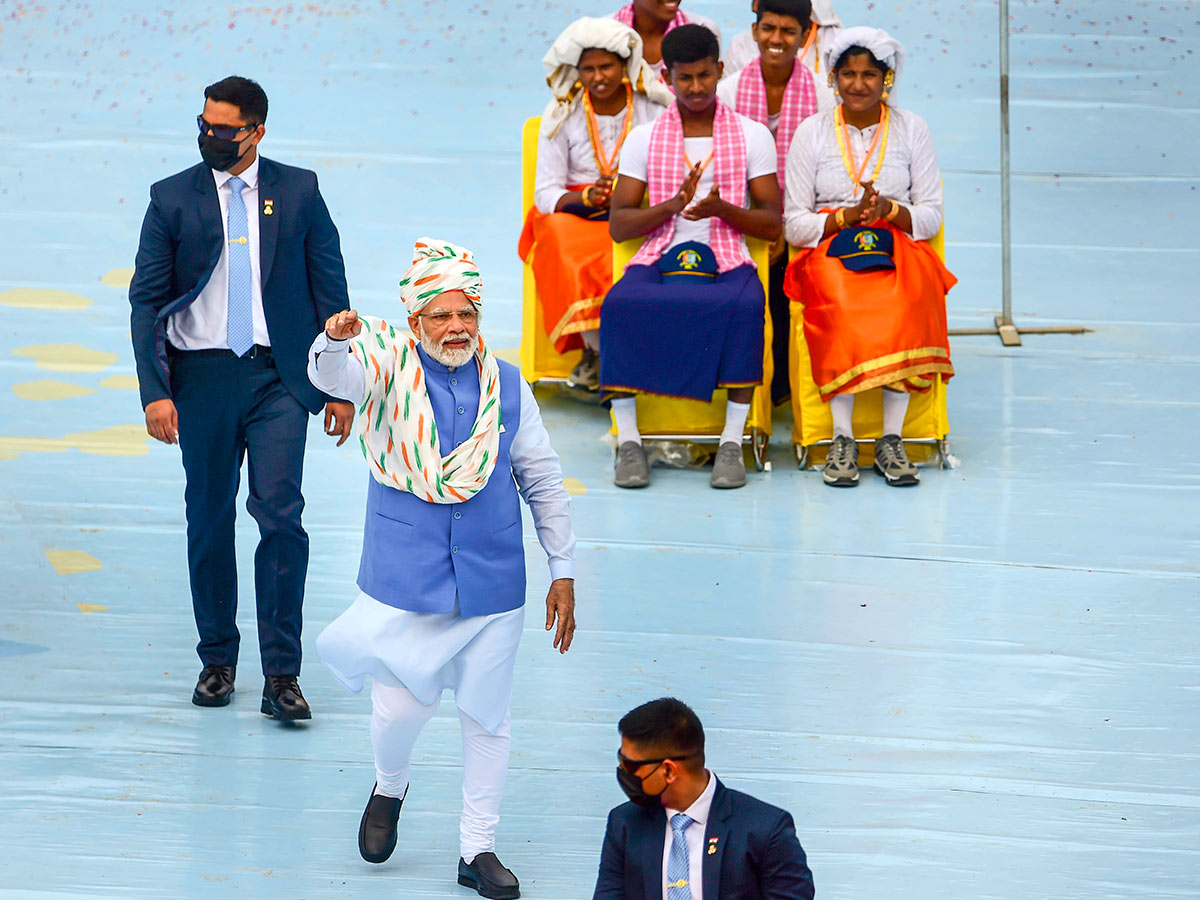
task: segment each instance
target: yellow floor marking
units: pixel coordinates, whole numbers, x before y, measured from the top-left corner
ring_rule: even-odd
[[[104,388],[123,390],[137,390],[139,387],[139,382],[136,376],[130,375],[112,375],[100,381],[99,385]]]
[[[43,551],[58,575],[74,574],[98,570],[102,568],[102,563],[94,556],[84,551],[57,549]]]
[[[498,359],[506,361],[515,366],[519,367],[520,363],[519,352],[519,348],[503,348],[495,350],[495,354]]]
[[[107,611],[108,607],[104,605],[92,603],[78,602],[77,605],[82,614],[86,615],[94,613]]]
[[[573,495],[583,495],[587,493],[587,488],[578,478],[572,477],[566,477],[563,481],[563,485],[568,494]]]
[[[60,290],[32,288],[15,288],[0,292],[0,305],[33,309],[48,310],[76,311],[86,309],[94,302],[89,298],[79,294]]]
[[[108,286],[119,288],[128,288],[132,279],[134,272],[134,268],[114,268],[107,271],[100,279],[102,283]]]
[[[55,371],[74,372],[98,372],[116,362],[119,358],[116,354],[95,350],[81,345],[65,344],[32,345],[15,349],[13,353],[19,356],[33,357],[39,368]]]
[[[138,456],[148,454],[151,440],[143,424],[113,426],[93,431],[68,434],[61,438],[0,435],[0,459],[12,459],[21,453],[52,453],[74,449],[90,455],[123,456]]]
[[[38,380],[19,383],[12,386],[12,392],[22,399],[36,401],[48,401],[66,399],[96,393],[95,389],[88,387],[55,380]]]

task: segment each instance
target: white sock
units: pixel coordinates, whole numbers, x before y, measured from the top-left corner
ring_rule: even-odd
[[[904,421],[910,398],[909,394],[905,392],[894,391],[884,389],[883,394],[883,434],[901,436]]]
[[[833,419],[833,429],[834,437],[843,436],[853,439],[853,429],[852,420],[854,401],[854,394],[839,394],[830,400],[830,406]]]
[[[581,332],[580,335],[586,347],[591,350],[598,353],[600,348],[599,329]]]
[[[636,398],[632,397],[612,399],[611,406],[617,429],[617,437],[618,447],[629,441],[641,443],[641,438],[637,423]]]
[[[720,443],[734,442],[740,445],[743,438],[745,424],[750,408],[750,404],[727,401],[725,425],[720,437]]]

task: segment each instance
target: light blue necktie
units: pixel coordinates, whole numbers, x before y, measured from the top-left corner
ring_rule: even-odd
[[[228,208],[227,222],[228,240],[228,295],[227,346],[240,358],[254,346],[251,289],[252,274],[248,230],[247,212],[241,192],[246,186],[245,182],[235,176],[228,180],[231,192]]]
[[[684,831],[695,821],[683,813],[673,815],[670,822],[673,834],[672,844],[668,860],[667,873],[667,900],[691,900],[689,853]]]

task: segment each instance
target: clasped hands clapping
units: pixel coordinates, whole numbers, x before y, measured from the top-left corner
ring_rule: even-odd
[[[865,181],[860,184],[864,190],[863,196],[855,206],[841,208],[841,221],[845,227],[853,227],[861,225],[867,225],[879,219],[886,219],[892,209],[893,201],[878,192],[871,181]]]

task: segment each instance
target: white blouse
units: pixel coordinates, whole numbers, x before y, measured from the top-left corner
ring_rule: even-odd
[[[847,173],[838,146],[833,110],[827,110],[805,120],[797,129],[786,159],[785,233],[789,243],[801,247],[814,247],[822,240],[827,214],[818,212],[822,207],[853,206],[863,195]],[[890,107],[890,125],[883,165],[874,185],[881,195],[895,200],[908,208],[912,219],[914,240],[926,240],[935,236],[940,228],[943,214],[943,194],[936,154],[928,126],[922,118],[911,111]],[[875,136],[878,123],[861,130],[847,124],[850,151],[855,164],[860,165]],[[878,159],[878,147],[865,168],[863,179],[869,180]]]
[[[601,175],[589,139],[586,113],[581,101],[559,128],[553,139],[548,138],[544,129],[539,135],[534,201],[538,211],[544,214],[553,213],[560,198],[567,192],[566,185],[594,184]],[[604,153],[610,156],[622,132],[625,116],[625,109],[610,116],[597,115],[597,125]],[[651,101],[639,92],[633,95],[634,106],[633,127],[655,120],[665,107]]]

